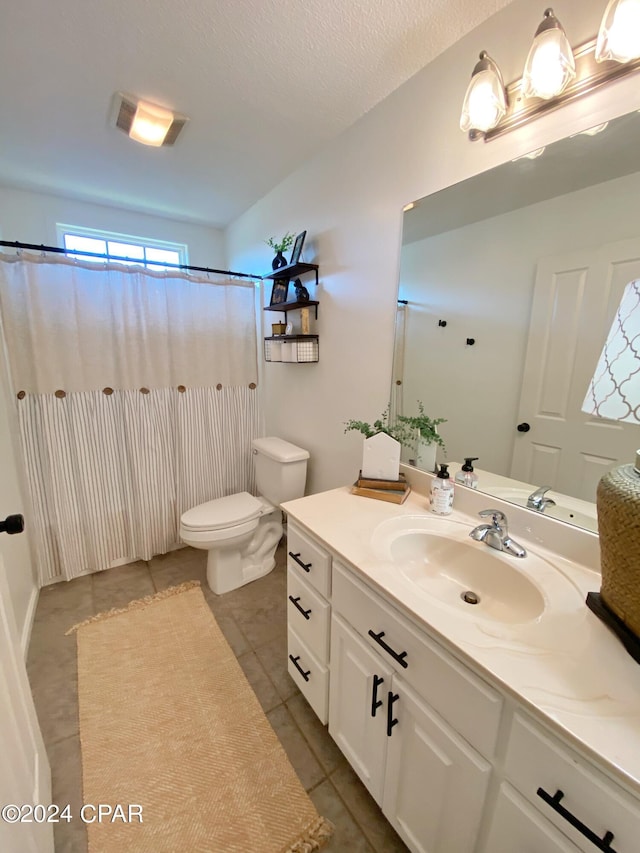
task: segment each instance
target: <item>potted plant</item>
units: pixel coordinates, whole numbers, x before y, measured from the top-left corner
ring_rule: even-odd
[[[283,254],[287,250],[293,245],[294,235],[287,232],[280,241],[276,241],[274,237],[271,237],[265,242],[277,253],[272,261],[272,269],[275,270],[288,264]]]
[[[436,467],[436,457],[437,445],[445,449],[445,444],[437,429],[441,423],[445,423],[447,419],[439,418],[433,419],[426,415],[422,401],[418,401],[418,414],[413,416],[399,415],[397,419],[397,431],[400,435],[399,439],[405,446],[414,450],[416,467],[432,472]]]

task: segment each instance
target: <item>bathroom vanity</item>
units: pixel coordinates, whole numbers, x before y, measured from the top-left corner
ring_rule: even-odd
[[[348,487],[288,502],[288,615],[289,671],[305,697],[407,846],[418,853],[551,853],[603,851],[633,853],[640,848],[640,668],[583,603],[587,592],[599,588],[597,537],[460,487],[453,515],[443,519],[428,512],[425,496],[429,475],[414,476],[414,491],[402,506],[351,495]],[[528,549],[522,560],[496,551],[467,535],[480,520],[476,512],[494,504],[508,515],[514,537]]]

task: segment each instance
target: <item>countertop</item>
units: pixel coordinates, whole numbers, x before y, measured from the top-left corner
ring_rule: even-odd
[[[351,494],[348,486],[284,503],[281,508],[372,585],[391,599],[398,608],[460,658],[517,699],[589,756],[608,774],[640,797],[640,666],[630,657],[619,641],[583,603],[588,591],[600,590],[600,574],[575,560],[546,548],[540,537],[525,538],[532,531],[525,521],[518,530],[511,528],[512,534],[530,553],[518,562],[521,573],[535,572],[534,582],[544,595],[554,596],[555,607],[548,606],[540,617],[518,624],[492,621],[464,603],[454,607],[419,590],[383,552],[381,534],[390,519],[408,515],[461,525],[469,531],[480,521],[475,514],[477,497],[466,499],[466,512],[456,509],[444,519],[428,511],[426,498],[414,490],[402,506]],[[574,535],[565,524],[550,521],[565,539]],[[489,550],[485,544],[468,539],[476,547]],[[590,535],[576,529],[575,536]],[[514,507],[507,514],[517,516]],[[577,546],[576,555],[585,550]]]

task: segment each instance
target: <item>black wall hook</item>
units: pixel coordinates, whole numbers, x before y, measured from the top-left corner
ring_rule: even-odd
[[[445,320],[439,320],[438,322],[438,326],[443,328],[447,326],[447,321]]]
[[[469,346],[473,346],[475,343],[475,339],[473,338],[467,338],[466,340],[466,344]]]

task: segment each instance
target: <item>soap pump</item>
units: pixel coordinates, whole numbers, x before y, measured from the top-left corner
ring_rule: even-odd
[[[440,515],[447,515],[452,512],[454,493],[454,483],[448,471],[448,463],[440,463],[438,473],[432,482],[430,499],[430,508],[433,513]]]
[[[455,483],[463,485],[475,489],[478,487],[478,477],[474,470],[472,463],[479,459],[476,457],[465,457],[464,463],[459,471],[455,474]]]

